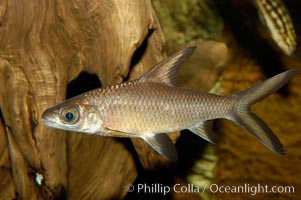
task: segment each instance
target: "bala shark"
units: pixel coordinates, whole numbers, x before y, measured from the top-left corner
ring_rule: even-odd
[[[286,154],[282,144],[269,127],[260,118],[250,111],[250,107],[257,102],[262,100],[280,88],[285,84],[296,74],[296,70],[290,70],[277,75],[267,80],[241,92],[225,96],[221,96],[204,92],[188,89],[176,87],[174,83],[175,74],[180,64],[190,56],[194,51],[196,47],[189,47],[170,56],[148,70],[138,79],[106,87],[99,88],[85,93],[65,101],[48,109],[42,114],[42,118],[47,126],[70,131],[83,132],[89,134],[95,134],[104,136],[119,137],[141,138],[151,146],[157,152],[168,159],[175,162],[177,159],[177,152],[173,144],[170,139],[165,133],[173,132],[187,129],[199,136],[212,143],[216,143],[217,134],[213,132],[212,127],[213,120],[223,118],[230,120],[249,132],[266,146],[275,152],[281,154]]]

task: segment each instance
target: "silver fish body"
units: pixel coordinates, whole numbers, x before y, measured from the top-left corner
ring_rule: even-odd
[[[210,119],[222,118],[229,110],[229,104],[234,100],[223,97],[201,92],[155,83],[137,81],[133,81],[126,84],[124,88],[117,85],[112,89],[105,89],[98,92],[103,92],[107,99],[100,100],[101,104],[98,105],[102,111],[100,114],[103,120],[102,123],[106,128],[135,135],[143,135],[147,133],[160,133],[171,132],[181,130],[188,128],[193,128],[201,122]]]
[[[174,54],[162,61],[154,67],[149,70],[139,79],[93,90],[73,98],[46,110],[43,114],[42,117],[46,125],[65,130],[81,132],[106,136],[121,137],[134,137],[141,138],[145,141],[159,153],[172,161],[177,161],[177,156],[176,149],[169,138],[165,133],[188,129],[211,143],[215,143],[217,136],[212,130],[212,123],[214,119],[225,118],[233,121],[251,133],[264,144],[271,149],[278,153],[283,154],[284,150],[282,145],[278,139],[272,132],[265,123],[254,114],[250,112],[250,106],[260,100],[272,93],[288,82],[296,72],[291,70],[278,75],[245,91],[236,94],[225,96],[220,96],[199,91],[176,87],[173,82],[174,74],[178,67],[186,58],[192,54],[195,48],[191,47]]]
[[[296,40],[296,34],[293,25],[292,21],[285,6],[281,0],[255,0],[255,4],[259,10],[260,15],[264,23],[270,32],[272,38],[281,50],[287,55],[291,55],[295,51],[297,43]]]

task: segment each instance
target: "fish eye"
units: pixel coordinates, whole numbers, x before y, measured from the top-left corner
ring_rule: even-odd
[[[65,115],[65,119],[70,122],[71,121],[73,120],[74,116],[72,112],[68,111]]]
[[[72,124],[76,123],[79,119],[79,112],[77,108],[66,108],[68,109],[63,109],[60,113],[60,117],[63,122],[67,123]]]

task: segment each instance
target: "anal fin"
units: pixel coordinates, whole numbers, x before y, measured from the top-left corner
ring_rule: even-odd
[[[212,130],[213,120],[207,120],[209,121],[205,121],[199,124],[195,127],[188,129],[192,132],[201,137],[209,142],[213,144],[216,144],[217,138],[217,134]]]
[[[178,157],[177,155],[177,151],[174,145],[171,140],[166,134],[162,133],[160,134],[150,134],[146,136],[142,136],[141,138],[146,142],[157,152],[161,155],[173,162],[176,162]]]

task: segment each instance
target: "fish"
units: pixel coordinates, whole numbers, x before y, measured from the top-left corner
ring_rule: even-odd
[[[67,100],[45,110],[41,116],[46,126],[69,131],[113,137],[141,138],[158,153],[169,160],[175,162],[177,161],[177,151],[167,133],[188,129],[193,133],[213,144],[217,142],[218,135],[212,130],[213,120],[222,118],[227,119],[235,123],[250,133],[262,143],[270,149],[279,154],[285,154],[285,149],[277,137],[263,120],[250,111],[250,107],[276,91],[284,85],[296,74],[296,70],[289,70],[279,74],[246,90],[225,96],[222,96],[192,89],[177,87],[175,79],[178,68],[188,57],[192,55],[196,47],[192,46],[175,53],[164,59],[153,67],[146,71],[140,78],[133,80],[92,90]]]
[[[271,36],[274,41],[284,54],[288,55],[292,55],[296,48],[297,44],[296,39],[296,35],[294,27],[292,21],[288,12],[285,6],[281,0],[255,0],[255,4],[259,11],[259,15],[261,20],[269,31]]]

